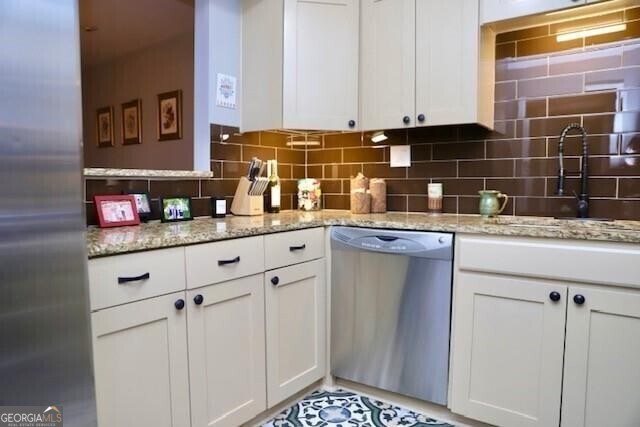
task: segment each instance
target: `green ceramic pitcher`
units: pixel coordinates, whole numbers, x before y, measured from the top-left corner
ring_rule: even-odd
[[[503,211],[507,204],[508,200],[508,195],[504,194],[499,191],[495,190],[482,190],[478,192],[480,196],[479,207],[479,211],[482,216],[487,217],[492,217],[498,215]],[[504,198],[504,202],[500,205],[498,198]]]

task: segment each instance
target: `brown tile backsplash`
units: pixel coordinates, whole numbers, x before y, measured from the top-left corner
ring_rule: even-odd
[[[558,136],[563,127],[572,122],[583,124],[588,132],[591,215],[640,220],[640,33],[640,12],[638,8],[566,23],[539,26],[496,35],[495,131],[476,125],[458,125],[386,130],[388,139],[381,148],[374,148],[370,132],[314,134],[321,145],[305,149],[286,145],[293,137],[284,131],[240,133],[237,128],[211,126],[211,166],[215,178],[199,180],[86,180],[86,207],[88,224],[96,224],[92,197],[96,194],[117,194],[123,191],[149,191],[154,202],[154,217],[158,216],[157,197],[173,195],[192,196],[196,215],[209,215],[211,195],[222,195],[231,203],[239,177],[245,175],[250,157],[277,158],[282,182],[282,209],[291,209],[297,205],[297,178],[312,177],[320,179],[324,196],[323,207],[330,209],[349,209],[350,178],[360,172],[371,178],[378,177],[387,179],[387,208],[391,211],[426,211],[427,183],[440,181],[444,189],[443,211],[453,213],[478,213],[478,190],[496,189],[511,195],[505,215],[575,216],[574,196],[555,197],[558,168]],[[582,148],[580,138],[572,133],[565,141],[566,192],[578,191]],[[621,21],[624,15],[627,31],[558,44],[556,33]],[[390,145],[411,144],[412,158],[411,168],[390,168]],[[223,132],[231,136],[221,143]]]
[[[614,48],[596,49],[590,49],[585,51],[566,53],[555,55],[549,57],[549,74],[554,75],[583,72],[620,67],[622,60],[623,47],[619,46]]]
[[[549,116],[559,116],[577,114],[599,113],[606,112],[616,112],[617,92],[601,92],[592,94],[558,97],[553,97],[549,98]]]

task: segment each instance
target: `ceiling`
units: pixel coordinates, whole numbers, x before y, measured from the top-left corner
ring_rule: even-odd
[[[145,48],[188,32],[193,32],[194,24],[194,0],[80,0],[81,50],[82,63],[83,67],[91,66],[106,62],[126,54]],[[86,32],[86,27],[94,27],[96,31]]]

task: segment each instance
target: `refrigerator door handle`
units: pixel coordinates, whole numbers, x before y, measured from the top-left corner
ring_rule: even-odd
[[[126,284],[126,283],[139,281],[148,280],[150,277],[150,273],[148,272],[141,275],[132,277],[118,277],[118,284]]]

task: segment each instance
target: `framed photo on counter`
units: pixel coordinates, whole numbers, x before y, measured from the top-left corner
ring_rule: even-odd
[[[183,197],[175,196],[177,197],[160,198],[161,218],[161,222],[169,222],[188,221],[193,219],[192,202],[190,197]]]
[[[130,193],[125,193],[134,197],[136,203],[137,211],[141,221],[146,222],[150,219],[151,215],[151,198],[147,192],[132,192]]]
[[[142,143],[142,103],[140,99],[136,99],[122,104],[122,140],[123,145],[140,144]]]
[[[99,221],[99,226],[102,228],[135,225],[141,224],[134,196],[130,195],[106,195],[104,196],[94,196],[94,201],[97,214]]]

